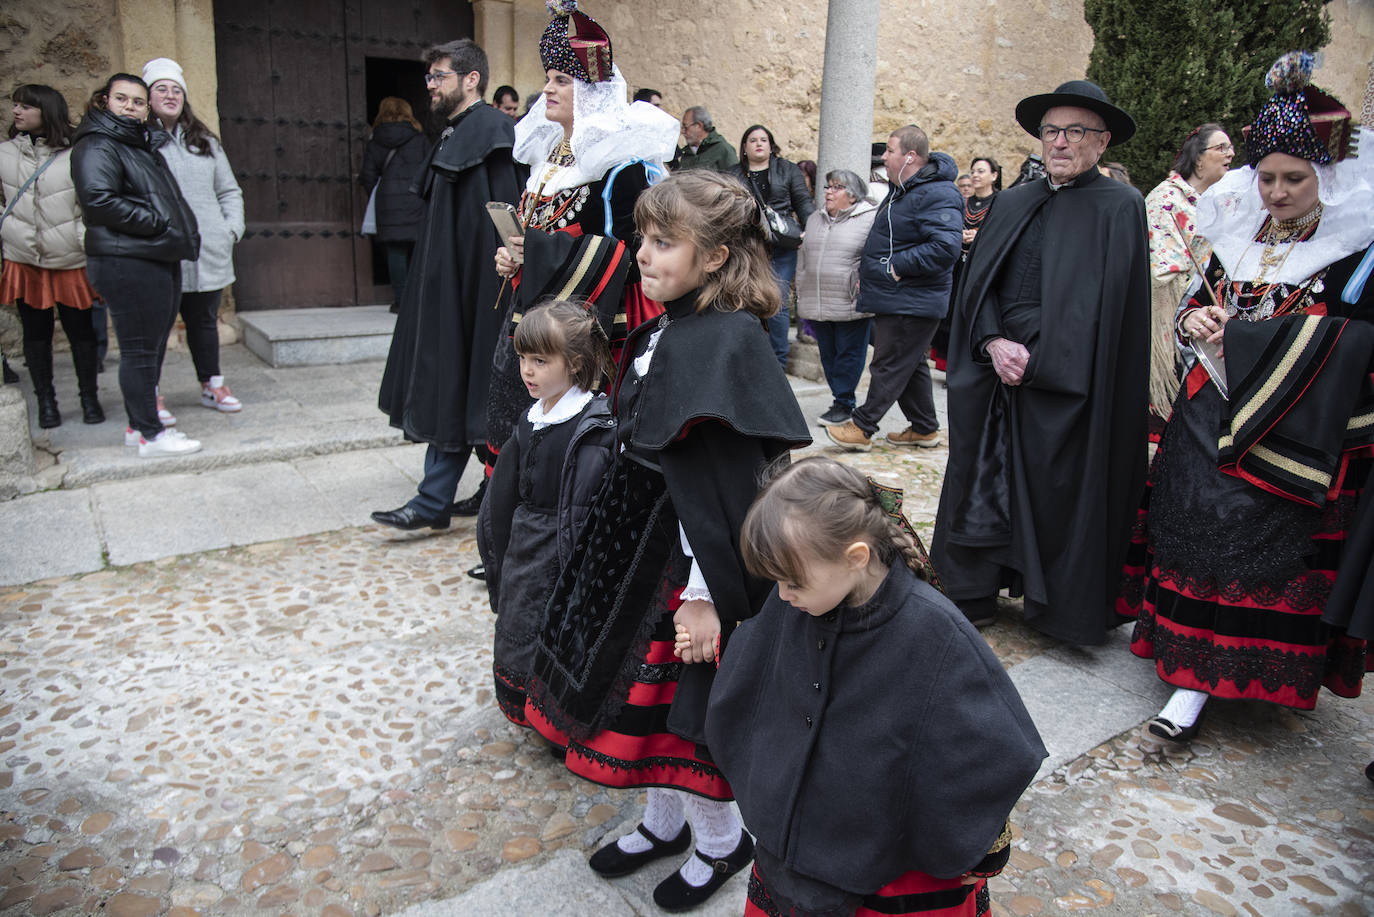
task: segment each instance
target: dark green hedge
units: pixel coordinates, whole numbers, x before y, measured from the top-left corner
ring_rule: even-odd
[[[1136,186],[1146,193],[1165,177],[1184,138],[1196,125],[1214,120],[1225,127],[1238,148],[1234,166],[1245,163],[1241,127],[1248,124],[1270,94],[1263,86],[1264,75],[1281,54],[1294,50],[1317,51],[1330,40],[1330,26],[1322,0],[1084,0],[1085,18],[1096,36],[1086,76],[1103,87],[1111,101],[1132,114],[1139,128],[1130,142],[1109,149],[1104,158],[1125,163]]]

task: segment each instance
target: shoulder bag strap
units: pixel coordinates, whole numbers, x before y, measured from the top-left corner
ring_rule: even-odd
[[[42,173],[57,157],[61,150],[51,154],[44,162],[39,165],[31,176],[19,188],[13,198],[7,205],[0,215],[0,226],[4,222],[18,201],[28,189],[38,178]]]

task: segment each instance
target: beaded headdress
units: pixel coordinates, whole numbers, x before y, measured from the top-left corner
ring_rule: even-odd
[[[1274,94],[1265,104],[1253,124],[1244,128],[1248,163],[1253,166],[1270,153],[1282,152],[1323,166],[1357,155],[1357,136],[1352,127],[1351,113],[1337,100],[1310,83],[1314,62],[1313,54],[1295,50],[1279,58],[1265,76],[1265,84]]]
[[[545,70],[556,69],[589,83],[603,82],[612,79],[612,51],[609,36],[594,20],[577,9],[577,0],[545,0],[552,17],[540,40],[540,52],[542,65]]]

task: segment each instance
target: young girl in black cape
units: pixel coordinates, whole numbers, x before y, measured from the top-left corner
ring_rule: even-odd
[[[666,314],[629,335],[614,398],[620,452],[590,520],[546,608],[527,689],[526,716],[539,733],[567,748],[567,768],[594,782],[615,787],[650,787],[644,821],[638,828],[596,852],[589,865],[602,876],[626,875],[654,859],[687,850],[695,835],[695,853],[655,889],[655,901],[668,911],[695,907],[750,861],[753,845],[728,802],[732,791],[703,744],[705,711],[718,651],[728,653],[730,632],[760,608],[769,585],[746,572],[739,551],[739,528],[757,491],[758,472],[770,459],[809,440],[805,421],[770,347],[762,322],[779,308],[779,293],[768,266],[759,207],[742,184],[711,172],[693,171],[672,176],[639,196],[634,215],[642,239],[637,258],[645,294],[665,304]],[[697,639],[674,656],[674,625],[685,626]]]
[[[612,366],[608,341],[594,314],[580,304],[553,300],[527,312],[515,328],[514,347],[526,393],[537,400],[519,417],[515,431],[501,449],[478,519],[478,545],[486,568],[491,607],[497,615],[493,653],[495,695],[502,712],[517,725],[526,725],[524,686],[544,608],[562,565],[566,564],[613,458],[615,447],[614,425],[606,395],[593,393]]]
[[[746,916],[826,917],[913,914],[971,917],[991,913],[985,878],[998,873],[1010,857],[1008,815],[1047,754],[1034,725],[996,656],[954,604],[916,574],[922,554],[900,510],[900,492],[878,486],[858,472],[828,458],[808,458],[781,472],[752,506],[743,526],[743,555],[750,571],[778,582],[759,615],[738,628],[718,671],[708,710],[706,734],[715,759],[731,782],[745,823],[756,836],[755,865],[748,892]]]

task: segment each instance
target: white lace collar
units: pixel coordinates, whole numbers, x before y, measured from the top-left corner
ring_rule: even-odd
[[[542,399],[537,399],[527,413],[527,418],[533,425],[536,430],[564,422],[578,415],[595,395],[575,385],[564,393],[549,411],[544,411]]]

